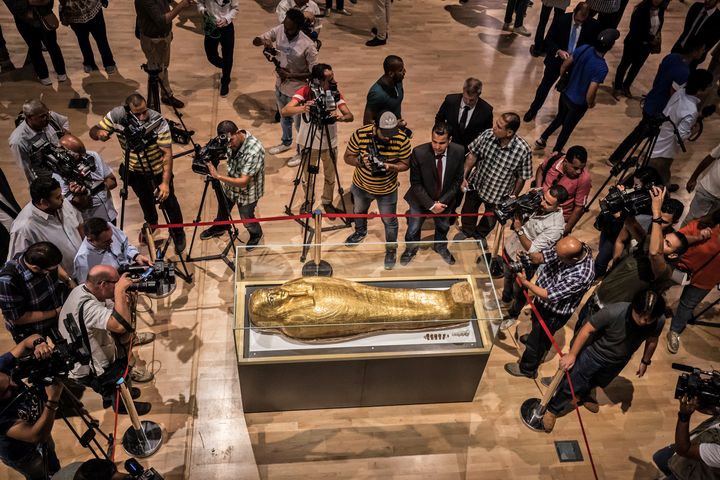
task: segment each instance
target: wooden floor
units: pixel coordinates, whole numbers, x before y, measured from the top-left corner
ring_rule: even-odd
[[[498,340],[473,403],[274,413],[243,416],[232,338],[232,275],[221,261],[194,264],[195,282],[181,285],[170,299],[144,304],[140,327],[158,333],[156,343],[139,348],[139,357],[156,373],[156,381],[142,387],[142,399],[154,403],[148,418],[162,424],[166,433],[164,447],[144,464],[153,466],[168,479],[402,478],[407,479],[588,479],[593,477],[585,450],[583,463],[559,463],[553,440],[583,440],[575,414],[560,419],[552,435],[534,433],[523,426],[517,413],[524,399],[540,395],[543,386],[507,375],[501,366],[519,355],[513,340]],[[500,32],[505,4],[497,0],[471,0],[465,4],[435,0],[395,0],[389,45],[374,50],[363,47],[370,28],[372,1],[360,0],[350,17],[333,16],[323,22],[321,60],[331,64],[356,121],[339,127],[341,153],[352,130],[360,126],[366,90],[381,74],[381,61],[387,53],[403,56],[407,70],[403,115],[415,133],[414,144],[424,143],[443,95],[460,90],[464,78],[475,75],[484,81],[483,96],[497,111],[525,112],[543,72],[542,60],[528,55],[529,39]],[[718,330],[692,327],[683,334],[680,352],[671,357],[662,343],[645,378],[636,379],[637,358],[600,396],[600,414],[581,411],[600,479],[653,479],[660,475],[651,462],[653,452],[672,441],[677,403],[672,399],[677,373],[669,368],[672,361],[708,368],[719,365]],[[187,102],[184,118],[200,143],[208,140],[219,120],[231,119],[258,136],[267,148],[279,142],[279,126],[271,122],[274,106],[272,67],[251,44],[252,37],[274,26],[273,0],[242,0],[236,31],[235,65],[230,97],[218,98],[219,74],[204,58],[200,17],[184,14],[175,28],[170,78],[177,95]],[[40,86],[28,69],[0,77],[0,138],[7,138],[23,100],[41,95],[51,108],[70,116],[71,130],[117,168],[119,151],[116,141],[101,144],[88,140],[88,130],[101,116],[135,90],[145,91],[146,77],[139,67],[144,60],[133,33],[134,15],[131,1],[111,1],[106,17],[120,73],[107,78],[103,71],[84,75],[74,34],[62,26],[59,33],[71,80],[53,88]],[[570,140],[588,147],[594,185],[599,185],[609,172],[603,160],[640,118],[639,100],[614,101],[603,85],[596,108],[588,113]],[[294,170],[284,166],[289,155],[267,157],[266,195],[257,209],[260,216],[280,215],[289,197]],[[176,160],[176,188],[187,221],[196,216],[203,179],[190,171],[188,156]],[[719,139],[717,116],[706,124],[706,133],[675,166],[682,182]],[[59,421],[53,432],[63,464],[89,457]],[[663,53],[668,53],[689,6],[672,1],[665,21]],[[15,65],[22,64],[26,49],[3,5],[0,19]],[[12,183],[21,204],[30,198],[21,175],[5,148],[0,149],[0,164]],[[265,227],[266,245],[300,241],[297,224],[275,224]],[[553,94],[534,123],[522,126],[520,134],[532,143],[552,117],[558,100]],[[632,89],[637,93],[646,93],[662,56],[651,56]],[[101,409],[99,399],[91,392],[82,399],[107,432],[112,430],[112,415]],[[139,206],[131,196],[126,230],[133,239],[141,222]],[[594,246],[598,238],[590,215],[580,222],[577,235]],[[89,111],[68,110],[68,100],[77,96],[90,98]],[[623,47],[620,42],[607,56],[612,76]],[[541,2],[536,0],[525,23],[533,32]],[[213,253],[223,244],[212,240],[201,244],[201,253]],[[540,371],[546,376],[555,370],[557,359],[553,355]],[[202,219],[213,219],[214,199],[208,200]],[[349,188],[351,170],[343,166],[340,173],[345,187]],[[376,223],[370,228],[372,240],[380,240],[382,228]],[[8,350],[9,336],[0,331],[0,351]],[[342,241],[347,229],[329,235],[330,241]],[[367,263],[380,275],[380,257]],[[19,478],[0,466],[0,478]],[[127,418],[120,418],[119,433],[129,427]],[[401,193],[408,187],[408,174],[402,174]],[[426,262],[426,274],[434,274],[431,260]],[[626,28],[631,6],[620,28]],[[563,344],[569,332],[557,335]],[[681,190],[680,199],[689,200],[688,194]]]

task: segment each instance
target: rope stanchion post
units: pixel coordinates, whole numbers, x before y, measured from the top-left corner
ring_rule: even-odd
[[[137,411],[130,392],[122,378],[118,382],[118,389],[123,403],[130,418],[132,425],[125,433],[122,440],[123,447],[127,453],[135,457],[144,458],[151,456],[160,448],[163,438],[162,433],[162,429],[159,424],[146,420],[140,421]]]
[[[560,367],[553,377],[550,385],[541,399],[535,398],[531,398],[524,401],[520,409],[520,415],[523,422],[527,427],[535,431],[544,432],[543,421],[543,417],[546,411],[547,406],[561,382],[565,371]]]
[[[318,209],[313,212],[314,226],[314,230],[315,234],[314,238],[313,257],[312,259],[307,261],[303,266],[302,271],[302,276],[332,276],[333,270],[331,265],[326,261],[322,259],[322,212]]]

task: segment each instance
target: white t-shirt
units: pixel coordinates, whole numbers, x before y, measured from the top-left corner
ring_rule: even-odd
[[[716,160],[711,164],[706,173],[698,183],[703,189],[713,196],[720,198],[720,143],[710,153],[711,157]]]
[[[699,446],[699,453],[702,461],[707,465],[714,468],[720,468],[720,445],[712,443],[701,443]]]
[[[97,375],[101,375],[107,366],[115,360],[117,355],[115,340],[107,329],[107,324],[113,310],[103,302],[98,300],[83,284],[72,290],[61,310],[59,318],[59,333],[70,342],[70,337],[65,326],[65,319],[70,313],[81,331],[79,325],[80,317],[80,306],[83,305],[83,317],[89,340],[93,365]],[[69,376],[73,378],[84,378],[92,373],[89,365],[76,364]]]

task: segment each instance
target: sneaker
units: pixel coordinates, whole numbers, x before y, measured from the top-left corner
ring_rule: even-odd
[[[540,381],[541,384],[546,387],[549,387],[552,382],[553,377],[548,376],[546,377],[542,377]]]
[[[543,423],[543,427],[546,433],[550,433],[553,429],[556,422],[557,416],[550,411],[546,411],[543,416],[542,423]]]
[[[535,118],[536,114],[536,113],[531,110],[529,110],[524,114],[523,119],[524,123],[528,123],[532,121]]]
[[[533,379],[537,378],[537,372],[533,372],[532,374],[527,374],[521,371],[518,362],[512,362],[504,364],[504,368],[506,372],[513,376],[520,377],[525,377]]]
[[[371,29],[371,33],[373,36],[377,36],[378,32],[377,28],[376,27],[372,27]]]
[[[539,57],[543,56],[544,52],[543,53],[542,49],[536,48],[534,44],[529,47],[529,51],[532,57]]]
[[[175,253],[179,255],[180,254],[185,250],[186,246],[186,237],[184,233],[184,232],[180,235],[177,235],[173,240]]]
[[[229,84],[223,83],[221,83],[220,90],[220,97],[224,98],[228,96],[229,92]]]
[[[353,246],[361,242],[366,236],[366,234],[362,234],[357,232],[355,232],[346,238],[345,242],[347,246]]]
[[[405,250],[402,254],[400,259],[400,263],[403,267],[404,266],[410,263],[410,262],[416,254],[418,252],[415,250]]]
[[[105,69],[107,74],[110,75],[114,74],[117,72],[117,68],[116,65],[112,65],[110,66],[106,66]]]
[[[136,383],[146,383],[152,381],[154,378],[154,374],[150,371],[146,369],[142,369],[136,367],[131,370],[131,380]]]
[[[623,94],[626,98],[631,99],[633,98],[633,96],[629,87],[623,87],[622,90]]]
[[[172,95],[168,96],[164,96],[161,98],[161,102],[174,108],[182,108],[186,105],[181,100],[177,98]]]
[[[385,255],[384,262],[384,269],[387,270],[392,270],[394,267],[396,263],[396,251],[394,250],[387,250]]]
[[[509,316],[500,322],[499,329],[503,331],[504,331],[508,329],[514,325],[517,321],[517,317],[516,317]]]
[[[250,251],[254,250],[259,243],[262,238],[262,234],[258,235],[251,235],[249,239],[246,244],[246,251],[250,252]]]
[[[97,71],[98,69],[98,67],[94,65],[87,65],[83,64],[83,69],[85,73],[90,73],[93,71]]]
[[[43,85],[47,86],[51,86],[52,84],[52,80],[48,77],[44,78],[39,79],[40,83]]]
[[[200,237],[201,240],[207,240],[213,238],[219,237],[225,234],[225,232],[229,231],[229,226],[221,225],[214,225],[201,232]]]
[[[455,258],[449,250],[448,248],[443,246],[444,247],[438,248],[434,248],[434,249],[442,258],[446,263],[450,265],[454,265],[456,263],[456,259]]]
[[[139,333],[136,333],[133,343],[133,346],[139,346],[144,345],[150,343],[154,341],[156,336],[153,332],[143,332]]]
[[[365,45],[369,47],[373,47],[385,45],[388,41],[385,39],[381,39],[377,36],[372,39],[367,41]]]
[[[503,23],[502,30],[503,31],[512,32],[513,30],[513,26],[509,23]]]
[[[544,149],[547,145],[547,140],[541,137],[535,141],[535,146],[540,149]]]
[[[300,165],[302,159],[300,154],[296,154],[288,160],[287,166],[290,167],[294,167]]]
[[[352,13],[345,9],[340,10],[336,9],[332,9],[333,13],[334,13],[346,16],[352,16]]]
[[[151,404],[147,402],[133,402],[137,413],[140,416],[145,415],[149,413],[151,409]],[[121,402],[119,406],[116,410],[118,414],[127,415],[128,413],[126,409],[125,404]]]
[[[600,407],[598,401],[593,398],[589,396],[580,400],[582,404],[586,409],[592,413],[598,413]]]
[[[57,76],[58,82],[63,82],[67,81],[67,75],[65,74],[58,74]]]
[[[268,153],[272,155],[276,155],[282,153],[291,149],[291,145],[279,144],[268,149]]]
[[[668,351],[672,354],[676,354],[678,352],[680,344],[680,335],[676,332],[670,330],[667,335],[667,347]]]
[[[522,36],[526,36],[527,37],[531,36],[531,32],[527,30],[524,26],[520,26],[518,27],[514,27],[514,28],[513,32]]]
[[[324,211],[328,214],[340,214],[344,213],[339,209],[335,207],[331,204],[323,204],[322,207]]]

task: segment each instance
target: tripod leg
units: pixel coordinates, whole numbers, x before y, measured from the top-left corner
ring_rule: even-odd
[[[341,202],[341,212],[347,214],[348,210],[345,197],[345,193],[340,179],[339,172],[337,166],[337,161],[336,150],[331,147],[329,152],[332,163],[337,187]],[[329,139],[330,138],[329,131],[329,126],[326,125],[324,130]],[[343,221],[349,227],[352,223],[350,220],[345,218]]]
[[[200,202],[196,216],[194,220],[194,224],[200,222],[203,208],[206,198],[208,189],[210,182],[210,177],[206,175],[205,179],[203,191],[201,197],[201,202]],[[187,260],[191,260],[192,256],[192,251],[196,237],[198,227],[197,225],[193,227],[193,231],[188,251],[186,255]]]

